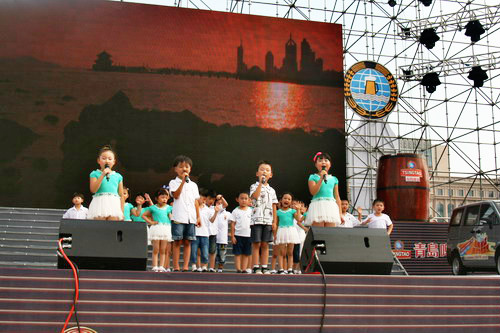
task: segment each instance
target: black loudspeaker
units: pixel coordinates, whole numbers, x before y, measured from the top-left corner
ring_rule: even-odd
[[[320,272],[320,268],[314,255],[315,249],[323,269],[326,274],[368,274],[387,275],[391,273],[393,262],[393,257],[389,237],[384,229],[354,228],[347,228],[311,227],[305,240],[301,256],[301,266],[303,272]]]
[[[62,219],[60,224],[59,233],[59,239],[65,237],[72,237],[71,241],[66,241],[63,243],[72,246],[64,250],[69,259],[76,263],[80,269],[100,269],[123,270],[146,270],[148,254],[146,223],[138,222],[90,220]],[[58,257],[58,268],[69,268],[68,264],[64,258]]]

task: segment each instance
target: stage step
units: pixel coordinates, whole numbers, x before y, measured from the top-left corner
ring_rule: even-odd
[[[288,276],[204,273],[164,273],[117,271],[96,271],[80,270],[80,300],[78,304],[78,316],[80,324],[100,332],[114,333],[143,332],[235,332],[314,332],[319,330],[323,310],[324,286],[321,274]],[[327,291],[323,332],[407,332],[466,333],[480,331],[486,333],[500,331],[500,276],[440,277],[326,275]],[[8,268],[0,268],[0,325],[5,332],[55,332],[61,329],[71,304],[74,285],[71,270]],[[70,326],[76,326],[74,316]]]
[[[31,227],[44,227],[56,229],[58,230],[59,228],[59,220],[57,221],[43,220],[42,219],[38,220],[32,220],[26,219],[26,217],[21,218],[23,219],[12,219],[0,218],[0,226],[4,226],[7,227],[11,226],[26,227],[30,228]]]

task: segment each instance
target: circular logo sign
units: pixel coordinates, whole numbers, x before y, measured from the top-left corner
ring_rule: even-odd
[[[416,167],[416,163],[413,161],[409,161],[408,164],[408,168],[412,169]]]
[[[348,105],[359,115],[365,118],[374,119],[379,119],[384,117],[390,113],[396,105],[398,97],[398,88],[394,77],[385,67],[377,63],[369,61],[363,61],[355,64],[347,70],[344,80],[344,94]]]
[[[402,241],[398,240],[394,242],[394,247],[396,250],[400,250],[404,249],[404,243]]]

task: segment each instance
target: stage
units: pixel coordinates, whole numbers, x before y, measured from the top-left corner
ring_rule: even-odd
[[[322,275],[253,275],[229,273],[157,273],[149,272],[80,270],[80,299],[78,305],[78,317],[81,325],[99,332],[234,332],[319,332],[324,302],[324,289]],[[500,332],[500,276],[407,276],[327,275],[326,309],[323,332],[463,332]],[[16,268],[0,268],[0,332],[60,332],[71,306],[74,286],[72,272],[68,270]],[[69,327],[76,326],[73,318]]]
[[[78,303],[78,316],[81,326],[89,327],[98,332],[231,332],[235,330],[242,332],[319,332],[324,302],[324,288],[322,275],[253,275],[230,273],[159,273],[135,271],[114,271],[80,270],[80,299]],[[405,276],[357,275],[327,275],[327,294],[323,332],[472,332],[479,329],[483,332],[500,332],[500,275],[481,275],[457,277],[445,275]],[[1,255],[0,262],[0,332],[60,332],[71,306],[74,286],[72,271],[56,269],[55,241],[57,237],[62,210],[15,208],[0,208]],[[233,259],[229,256],[227,269],[231,271]],[[69,327],[76,326],[74,317]]]

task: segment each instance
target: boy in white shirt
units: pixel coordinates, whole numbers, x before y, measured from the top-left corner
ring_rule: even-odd
[[[379,228],[386,229],[389,236],[392,232],[393,228],[393,224],[389,216],[381,212],[384,210],[384,201],[376,198],[373,202],[373,209],[374,213],[368,215],[366,219],[360,223],[363,225],[368,224],[368,228]]]
[[[74,193],[73,195],[72,202],[74,206],[66,211],[63,216],[64,219],[79,219],[83,220],[87,219],[88,210],[86,207],[82,206],[83,201],[84,203],[84,198],[83,194],[79,193]]]
[[[214,215],[210,218],[210,222],[214,223],[217,227],[217,231],[216,240],[217,246],[216,261],[218,265],[217,272],[222,273],[226,258],[228,239],[228,226],[229,220],[233,219],[230,213],[225,210],[225,207],[227,207],[227,203],[223,196],[219,194],[216,199],[214,210]]]
[[[217,224],[209,222],[209,272],[216,272],[215,267],[215,263],[217,248],[216,238],[217,232]],[[216,192],[213,190],[208,190],[205,203],[206,207],[210,210],[209,218],[213,216],[214,212],[214,203],[216,199]]]
[[[183,244],[183,256],[184,260],[183,271],[189,270],[189,262],[191,251],[191,241],[196,240],[195,226],[201,227],[201,222],[199,208],[199,193],[198,186],[188,178],[192,167],[192,161],[188,156],[179,155],[174,160],[173,166],[177,176],[175,179],[171,180],[169,184],[169,188],[174,199],[172,214],[172,237],[174,241],[173,248],[173,264],[174,272],[179,271],[180,267],[179,261],[181,244]]]
[[[249,207],[250,199],[248,193],[243,192],[238,195],[237,202],[239,203],[239,207],[235,208],[232,213],[231,226],[231,239],[233,246],[233,252],[235,260],[235,266],[237,273],[251,273],[251,269],[249,267],[249,262],[252,253],[251,232],[250,226],[252,209]]]
[[[209,220],[212,215],[211,209],[207,207],[205,203],[206,201],[208,191],[205,189],[200,189],[199,210],[200,211],[201,227],[195,229],[196,236],[196,240],[193,240],[191,244],[191,259],[192,271],[204,272],[208,271],[209,251],[209,225],[211,224]]]
[[[250,190],[250,196],[253,204],[251,224],[252,251],[253,269],[253,273],[260,274],[269,274],[268,264],[269,250],[269,242],[273,242],[273,232],[276,231],[277,221],[277,209],[278,199],[275,191],[268,183],[269,179],[273,176],[271,163],[265,161],[258,161],[258,169],[256,173],[257,178],[257,182],[251,185]]]
[[[341,214],[344,220],[344,222],[339,225],[339,227],[352,228],[356,226],[360,225],[362,218],[362,208],[358,206],[357,210],[358,218],[355,217],[347,211],[349,207],[349,201],[347,200],[341,200],[341,209],[342,213]]]

